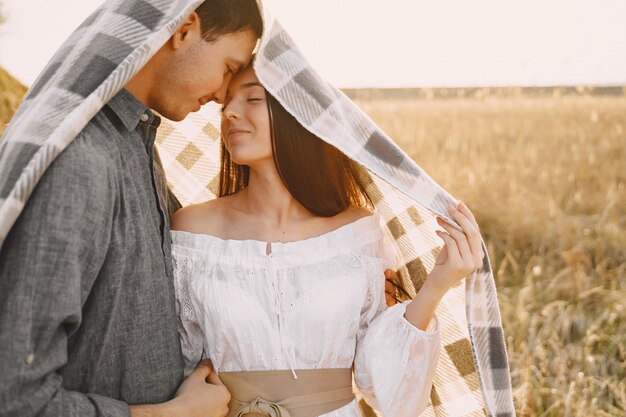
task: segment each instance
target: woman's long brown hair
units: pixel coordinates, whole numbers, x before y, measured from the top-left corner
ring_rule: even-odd
[[[312,213],[318,216],[330,217],[348,209],[351,205],[373,209],[374,205],[361,180],[362,176],[358,174],[360,167],[343,153],[304,128],[273,96],[266,91],[274,162],[280,177],[286,187],[296,200]],[[218,197],[236,193],[249,185],[249,166],[235,164],[222,139],[221,146],[220,175]],[[401,279],[388,281],[396,288],[392,296],[396,302],[402,302],[411,298]]]
[[[274,163],[281,179],[288,190],[296,200],[312,213],[318,216],[327,217],[333,216],[347,209],[352,205],[362,207],[373,207],[372,201],[357,178],[355,163],[341,152],[304,128],[272,95],[266,92]],[[219,197],[236,193],[248,185],[250,167],[236,164],[231,158],[222,140],[221,149]]]

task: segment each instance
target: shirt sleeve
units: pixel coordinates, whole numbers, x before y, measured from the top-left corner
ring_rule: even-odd
[[[385,416],[404,417],[413,417],[419,414],[427,407],[440,349],[440,340],[436,318],[433,318],[426,331],[420,330],[405,319],[404,314],[409,301],[387,308],[384,291],[384,268],[396,266],[396,254],[394,241],[386,234],[378,243],[378,256],[382,259],[383,267],[372,271],[372,275],[369,280],[368,296],[362,310],[359,329],[357,336],[357,348],[355,360],[355,381],[366,402]]]
[[[190,281],[192,277],[192,272],[193,259],[188,257],[174,249],[173,252],[173,266],[177,308],[179,315],[178,329],[185,368],[184,372],[187,377],[196,367],[202,358],[204,350],[204,338],[202,328],[197,318],[192,300],[190,289]]]
[[[128,404],[104,396],[65,390],[62,377],[59,372],[68,362],[68,336],[81,325],[82,308],[106,255],[110,237],[113,208],[114,185],[107,172],[108,164],[101,155],[93,155],[79,137],[56,159],[43,176],[0,250],[0,365],[0,415],[8,417],[53,416],[83,417],[100,416],[130,416]]]

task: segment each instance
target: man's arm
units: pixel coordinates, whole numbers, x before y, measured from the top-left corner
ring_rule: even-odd
[[[173,416],[200,417],[224,417],[228,412],[228,403],[231,397],[228,391],[219,378],[213,371],[209,361],[201,361],[196,368],[183,382],[177,392],[175,398],[165,403],[156,405],[134,405],[130,407],[132,417],[168,417]]]
[[[158,417],[190,416],[216,417],[226,415],[229,394],[209,366],[203,364],[182,383],[174,399],[161,404],[131,406],[121,401],[100,395],[66,390],[59,372],[68,362],[68,337],[82,325],[82,309],[107,255],[115,211],[117,192],[115,173],[103,150],[90,146],[85,138],[78,137],[57,159],[44,175],[3,245],[0,256],[0,417],[56,416],[81,417],[109,416]]]
[[[81,325],[82,307],[107,253],[115,202],[115,188],[106,156],[90,155],[92,151],[80,137],[62,153],[44,175],[3,245],[0,255],[0,392],[0,416],[129,416],[129,408],[125,403],[101,396],[65,391],[58,370],[67,363],[67,337]]]

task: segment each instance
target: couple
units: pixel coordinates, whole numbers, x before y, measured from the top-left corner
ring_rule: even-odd
[[[464,204],[449,208],[460,229],[440,219],[444,247],[422,289],[413,300],[386,310],[383,269],[395,265],[394,243],[388,240],[350,159],[303,128],[259,82],[250,62],[264,23],[255,0],[208,0],[187,4],[194,7],[179,20],[145,1],[105,4],[70,38],[69,45],[92,27],[107,27],[107,18],[120,15],[130,27],[125,41],[132,45],[132,34],[151,29],[160,48],[81,130],[44,173],[22,208],[8,183],[17,177],[8,169],[0,196],[6,212],[17,217],[0,248],[0,416],[60,415],[77,416],[215,416],[250,411],[270,415],[359,415],[350,390],[353,366],[355,381],[368,402],[387,416],[418,414],[426,405],[439,350],[434,311],[445,291],[482,264],[482,249],[476,221]],[[219,199],[174,212],[154,143],[160,119],[150,109],[172,120],[180,120],[210,100],[222,103],[222,160]],[[85,103],[110,76],[98,78],[99,70],[135,53],[101,30],[90,45],[106,46],[101,50],[86,50],[72,68],[52,62],[31,90],[20,111],[26,114],[39,102],[60,107],[82,95]],[[0,166],[18,165],[37,151],[36,140],[20,148],[5,140],[21,132],[19,114],[0,145]],[[178,23],[165,41],[158,43],[164,21]],[[273,404],[288,392],[293,401]],[[63,48],[53,60],[66,61]]]

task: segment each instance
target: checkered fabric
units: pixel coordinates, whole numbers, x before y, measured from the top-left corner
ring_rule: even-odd
[[[49,165],[111,97],[117,93],[166,41],[183,19],[200,4],[202,0],[112,0],[106,2],[77,29],[54,56],[27,95],[0,142],[0,247],[38,181]],[[257,53],[255,68],[260,81],[301,124],[321,138],[339,149],[362,166],[361,174],[368,193],[383,216],[401,254],[399,270],[404,285],[413,296],[432,267],[442,241],[434,234],[436,214],[448,219],[446,207],[455,200],[425,173],[350,100],[316,74],[288,35],[264,7],[264,32]],[[443,346],[426,416],[465,416],[486,415],[502,417],[515,415],[506,353],[494,280],[486,255],[482,269],[448,292],[437,309]],[[180,123],[164,121],[159,129],[157,144],[172,189],[184,205],[216,197],[219,160],[219,107],[209,104]]]

